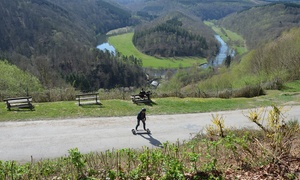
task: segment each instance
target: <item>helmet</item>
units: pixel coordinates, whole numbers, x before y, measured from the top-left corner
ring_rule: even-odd
[[[143,107],[141,111],[146,111],[145,107],[144,109]]]

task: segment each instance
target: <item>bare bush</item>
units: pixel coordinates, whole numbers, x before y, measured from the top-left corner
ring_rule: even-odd
[[[247,98],[258,96],[263,95],[265,94],[262,88],[258,85],[254,86],[246,86],[246,87],[234,90],[233,91],[232,96],[235,97],[249,97]]]

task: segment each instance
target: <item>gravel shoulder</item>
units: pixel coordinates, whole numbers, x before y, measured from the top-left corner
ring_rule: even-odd
[[[136,123],[136,116],[116,117],[83,118],[73,119],[56,120],[38,121],[16,122],[0,122],[0,140],[1,144],[0,149],[0,160],[15,160],[19,162],[28,162],[32,160],[37,161],[43,159],[53,158],[67,156],[69,149],[77,147],[81,153],[87,153],[97,151],[102,151],[126,148],[140,148],[144,146],[153,148],[158,147],[163,143],[167,141],[172,142],[181,141],[185,141],[190,139],[199,132],[204,132],[206,126],[211,124],[212,114],[218,114],[223,116],[226,127],[234,127],[238,128],[247,127],[251,127],[256,128],[255,124],[250,122],[244,114],[248,115],[250,110],[237,110],[233,111],[227,111],[204,113],[165,115],[155,115],[147,114],[147,126],[151,131],[150,135],[147,134],[133,135],[131,129],[135,127]],[[296,119],[300,122],[300,106],[286,106],[284,109],[288,111],[284,115],[287,120]]]

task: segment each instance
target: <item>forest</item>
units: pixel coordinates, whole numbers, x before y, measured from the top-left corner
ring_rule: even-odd
[[[0,33],[0,59],[5,60],[12,64],[16,65],[21,69],[30,73],[37,77],[46,89],[73,85],[80,90],[85,91],[93,91],[100,87],[105,88],[109,88],[117,86],[129,86],[134,85],[139,86],[142,82],[140,78],[142,70],[140,66],[133,67],[131,63],[126,63],[129,58],[120,56],[116,57],[100,52],[96,48],[98,36],[104,34],[110,30],[122,27],[136,24],[138,20],[134,19],[129,12],[101,0],[88,1],[88,2],[76,0],[69,1],[65,0],[54,1],[40,0],[32,0],[28,1],[20,0],[12,1],[0,0],[0,7],[1,24]],[[108,69],[102,70],[104,65],[113,69],[107,74]],[[103,75],[105,73],[105,77],[98,78]],[[92,71],[96,74],[91,75]]]
[[[189,18],[182,13],[176,12],[168,17],[164,16],[161,19],[154,23],[153,22],[149,25],[143,25],[136,28],[133,39],[133,42],[138,49],[142,52],[151,56],[166,57],[194,56],[203,57],[207,57],[212,56],[217,53],[218,49],[218,44],[214,38],[214,35],[212,31],[206,27],[203,23],[201,24],[196,21]]]

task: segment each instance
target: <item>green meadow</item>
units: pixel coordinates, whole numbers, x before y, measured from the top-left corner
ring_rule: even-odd
[[[130,99],[126,100],[116,99],[109,99],[101,100],[102,105],[92,105],[78,106],[76,101],[68,101],[33,103],[36,109],[32,111],[28,110],[19,110],[17,109],[8,111],[4,102],[0,104],[0,121],[19,121],[36,120],[59,119],[87,117],[101,117],[124,116],[135,116],[138,111],[143,107],[147,108],[147,112],[149,116],[153,115],[168,114],[179,114],[192,113],[211,112],[229,110],[252,108],[263,107],[273,105],[282,105],[288,102],[293,102],[293,104],[300,104],[299,94],[299,82],[298,85],[292,84],[283,91],[267,91],[267,95],[253,98],[234,98],[230,99],[212,98],[179,98],[175,97],[161,98],[152,98],[152,103],[146,104],[134,104]],[[100,93],[100,99],[105,95]],[[296,88],[298,92],[294,92]]]
[[[155,57],[147,55],[142,53],[134,46],[132,42],[133,32],[129,33],[127,33],[109,37],[108,42],[115,47],[117,51],[121,53],[122,55],[129,56],[133,55],[135,57],[142,60],[143,64],[143,67],[162,68],[170,68],[189,67],[203,64],[207,62],[207,60],[203,58],[193,57],[179,57],[173,58]]]

